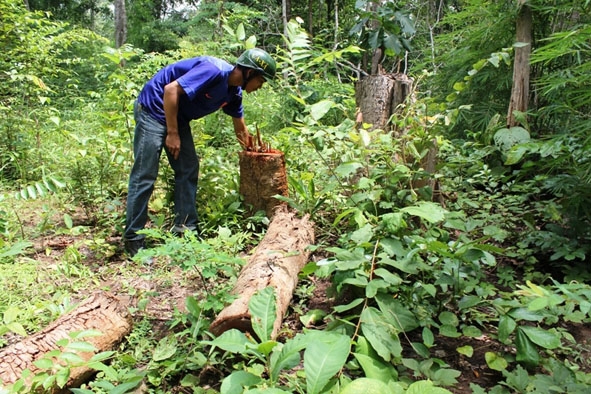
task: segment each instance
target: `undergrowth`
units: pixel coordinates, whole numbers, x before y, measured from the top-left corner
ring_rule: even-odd
[[[317,231],[316,243],[310,247],[314,257],[300,274],[299,300],[290,311],[292,325],[284,325],[278,338],[270,337],[275,314],[274,289],[261,289],[249,304],[253,333],[230,330],[215,338],[208,325],[233,298],[231,290],[247,255],[264,234],[269,219],[259,216],[246,219],[237,190],[237,171],[227,125],[213,121],[194,124],[204,165],[199,192],[203,240],[191,235],[179,239],[168,234],[170,189],[165,168],[150,205],[150,226],[145,232],[151,245],[131,261],[123,261],[119,238],[123,221],[124,180],[131,164],[129,111],[138,74],[148,74],[148,67],[182,55],[145,55],[127,48],[107,52],[99,71],[109,83],[105,91],[92,93],[87,122],[69,116],[53,117],[35,130],[48,139],[54,132],[72,139],[67,165],[52,142],[37,147],[46,167],[36,166],[25,186],[3,181],[0,203],[1,345],[6,345],[36,331],[72,309],[89,288],[111,290],[136,298],[133,329],[119,348],[100,353],[85,339],[102,333],[94,330],[74,333],[57,343],[57,348],[35,362],[36,372],[26,371],[16,384],[0,389],[2,393],[42,392],[65,386],[73,368],[86,365],[97,374],[73,393],[183,392],[206,393],[448,393],[459,388],[477,393],[587,393],[591,384],[590,348],[577,330],[591,323],[591,288],[585,262],[589,251],[586,219],[567,192],[585,192],[584,174],[573,173],[570,185],[560,183],[561,152],[574,148],[581,161],[587,137],[555,138],[551,144],[531,138],[524,126],[513,132],[493,124],[486,131],[469,133],[460,141],[444,137],[459,113],[420,99],[402,110],[393,120],[393,131],[375,130],[354,121],[353,89],[334,83],[307,83],[303,77],[316,78],[311,63],[325,71],[335,64],[313,47],[299,23],[291,22],[284,52],[279,53],[287,76],[280,99],[291,104],[280,116],[264,116],[271,144],[285,153],[289,175],[289,195],[277,197],[297,212],[310,215]],[[173,289],[190,287],[194,291],[158,330],[144,311],[154,295],[133,285],[137,277]],[[325,296],[332,301],[323,309],[307,308],[319,280],[331,284]],[[252,112],[277,107],[278,96],[257,95]],[[439,166],[429,174],[422,162],[431,150],[438,150]],[[10,163],[22,173],[30,156],[23,154]],[[123,60],[146,60],[130,71],[119,66]],[[534,164],[540,156],[550,162],[542,173]],[[46,240],[73,239],[64,247]],[[355,47],[331,54],[337,59]],[[81,358],[80,352],[94,354],[90,359]],[[191,279],[181,283],[179,271]],[[42,108],[49,119],[54,110]]]

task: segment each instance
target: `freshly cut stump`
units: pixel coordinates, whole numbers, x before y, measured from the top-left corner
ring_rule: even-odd
[[[275,150],[271,150],[267,152],[243,151],[239,152],[240,178],[240,182],[239,191],[242,196],[250,214],[254,214],[258,211],[265,211],[267,217],[272,218],[276,207],[285,203],[273,197],[275,195],[288,196],[288,187],[285,162],[285,157],[282,151]]]
[[[83,341],[91,344],[97,349],[97,353],[113,349],[132,330],[132,320],[126,305],[122,304],[117,298],[107,292],[96,292],[71,312],[62,316],[41,331],[5,348],[0,351],[0,386],[13,384],[20,379],[23,371],[27,368],[34,374],[40,370],[32,363],[42,358],[49,351],[61,349],[56,343],[63,339],[70,338],[70,333],[88,330],[99,330],[103,335],[82,338],[77,341]],[[63,390],[56,388],[50,392],[54,393],[65,392],[67,387],[76,387],[85,381],[95,372],[86,367],[76,367],[71,370],[69,381]],[[85,360],[89,360],[95,353],[91,352],[79,352],[78,355]]]
[[[280,207],[276,211],[265,236],[242,270],[232,291],[238,298],[223,310],[211,324],[210,331],[217,336],[228,330],[235,328],[241,331],[253,333],[248,305],[251,298],[256,292],[270,286],[275,288],[277,305],[276,309],[277,313],[271,338],[275,338],[279,331],[285,314],[291,301],[298,279],[298,274],[308,261],[309,253],[308,246],[314,242],[314,225],[307,216],[298,219],[293,212],[289,212],[286,207]]]

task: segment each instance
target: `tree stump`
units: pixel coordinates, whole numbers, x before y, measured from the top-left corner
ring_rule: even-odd
[[[271,338],[275,338],[279,331],[284,315],[288,308],[298,281],[298,274],[307,262],[309,255],[307,248],[314,240],[314,226],[307,216],[300,219],[283,207],[279,207],[276,211],[265,236],[242,270],[231,292],[239,297],[220,313],[210,326],[210,331],[215,335],[219,335],[228,330],[234,328],[253,334],[248,305],[251,298],[256,292],[270,286],[275,287],[277,304],[277,314]]]
[[[363,122],[371,125],[370,130],[380,129],[387,131],[391,131],[390,120],[392,115],[400,112],[400,105],[406,102],[411,93],[413,80],[403,73],[385,74],[380,74],[367,76],[356,83],[355,89],[356,93],[356,104],[358,108],[358,123]],[[433,192],[437,186],[435,180],[428,174],[434,174],[436,169],[438,149],[436,141],[428,141],[427,154],[419,161],[405,157],[393,157],[397,161],[402,160],[407,163],[413,162],[417,167],[422,168],[427,175],[420,178],[415,178],[412,183],[412,188],[421,188],[428,185]],[[403,129],[399,130],[393,129],[393,137],[398,138],[407,132]]]
[[[372,124],[371,129],[376,129],[389,130],[389,120],[392,114],[396,113],[399,105],[405,102],[411,92],[412,84],[412,80],[405,74],[397,73],[395,74],[381,74],[368,76],[360,80],[356,83],[355,90],[356,103],[364,123]]]
[[[40,371],[33,363],[42,358],[50,351],[59,349],[57,342],[63,339],[69,339],[70,333],[88,330],[99,330],[103,335],[84,338],[80,340],[91,344],[97,349],[97,353],[113,349],[132,329],[132,320],[126,306],[121,304],[117,298],[105,292],[97,292],[71,312],[61,317],[41,331],[1,350],[0,355],[0,380],[2,385],[10,385],[20,379],[23,371],[28,368],[33,374]],[[73,368],[70,373],[70,377],[66,387],[73,387],[78,386],[89,378],[94,372],[85,366]],[[89,360],[94,355],[91,351],[77,354],[85,360]],[[56,387],[50,392],[55,393],[63,392]]]
[[[239,152],[240,178],[240,182],[239,191],[249,212],[251,215],[259,211],[265,211],[268,218],[272,218],[276,207],[285,203],[273,197],[275,195],[288,196],[288,187],[284,153],[273,149],[266,152],[246,151]]]

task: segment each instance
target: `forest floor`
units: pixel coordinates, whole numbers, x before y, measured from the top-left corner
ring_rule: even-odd
[[[86,235],[51,234],[34,239],[34,255],[28,256],[40,263],[39,271],[55,269],[69,248],[74,247],[84,255],[82,262],[93,273],[94,277],[91,285],[76,288],[71,303],[82,301],[98,290],[110,292],[135,311],[133,317],[138,322],[147,319],[152,323],[153,332],[157,337],[160,332],[164,336],[175,311],[185,311],[185,297],[198,293],[202,282],[195,270],[183,270],[177,266],[163,267],[158,265],[166,263],[143,264],[129,260],[124,254],[119,235],[106,240],[107,244],[116,247],[116,253],[107,261],[97,258],[94,252],[84,247]],[[455,394],[472,394],[471,383],[477,384],[484,388],[490,388],[502,381],[502,374],[487,367],[484,354],[489,351],[502,351],[504,346],[485,334],[478,338],[435,338],[436,347],[432,349],[433,355],[447,363],[449,368],[462,372],[455,387],[446,387]],[[313,282],[304,305],[308,310],[321,309],[330,313],[334,300],[328,296],[327,290],[330,284],[326,279]],[[591,329],[589,325],[570,324],[564,327],[574,336],[583,352],[580,356],[584,359],[591,359]],[[292,309],[284,321],[285,328],[293,333],[303,329],[298,313]],[[455,349],[470,344],[474,350],[473,356],[469,359],[459,354]],[[410,349],[410,343],[422,340],[412,336],[419,334],[411,333],[400,337],[406,348]],[[31,214],[28,225],[35,226],[36,215]],[[144,300],[142,307],[138,309],[138,300]],[[214,388],[217,382],[210,382]],[[9,342],[17,340],[14,336]],[[294,299],[295,304],[301,300]],[[179,386],[179,392],[184,392]]]

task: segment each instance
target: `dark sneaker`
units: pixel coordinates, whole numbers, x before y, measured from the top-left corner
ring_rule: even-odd
[[[124,240],[124,247],[126,252],[129,256],[130,257],[134,257],[139,251],[140,250],[145,248],[145,241],[144,239],[134,240],[126,240],[128,239]]]
[[[178,237],[182,237],[186,234],[190,233],[194,235],[198,239],[200,235],[199,233],[199,229],[196,227],[189,227],[182,225],[175,225],[170,231],[173,235]]]

